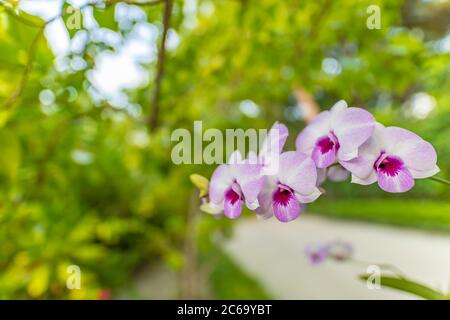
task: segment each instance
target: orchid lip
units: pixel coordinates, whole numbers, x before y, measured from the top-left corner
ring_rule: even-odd
[[[288,187],[281,185],[280,184],[278,188],[275,192],[273,196],[275,202],[282,203],[280,204],[286,205],[292,195],[292,191]]]
[[[231,187],[226,190],[224,197],[225,198],[224,205],[224,213],[228,218],[233,219],[237,218],[241,213],[242,210],[241,203],[243,199],[243,196],[241,192],[235,192],[236,188],[237,188],[241,189],[237,183],[233,183]]]
[[[399,158],[394,156],[390,156],[388,155],[383,151],[380,155],[376,161],[374,165],[374,169],[378,172],[379,171],[383,172],[389,175],[389,176],[393,176],[397,175],[398,172],[404,168],[404,162]]]
[[[279,183],[272,197],[272,205],[274,210],[274,214],[280,222],[287,222],[291,221],[295,219],[299,216],[301,210],[300,205],[294,194],[294,191],[289,187],[283,184]]]
[[[314,148],[311,155],[312,158],[318,168],[325,168],[333,164],[336,160],[337,153],[340,147],[339,141],[333,132],[334,131],[330,131],[327,135],[321,137],[317,140]]]
[[[235,193],[239,195],[242,201],[243,195],[242,190],[239,184],[236,180],[237,179],[234,179],[231,185],[231,186],[230,190],[231,188]]]
[[[288,186],[279,181],[277,181],[277,185],[278,189],[277,191],[284,190],[292,193],[293,192],[292,188],[291,188]]]
[[[320,148],[321,153],[323,154],[328,152],[334,148],[336,153],[339,148],[340,147],[339,142],[333,131],[329,131],[328,135],[320,137],[316,142],[316,146]]]
[[[380,153],[380,154],[374,163],[373,167],[377,172],[380,165],[388,156],[388,155],[383,149]]]

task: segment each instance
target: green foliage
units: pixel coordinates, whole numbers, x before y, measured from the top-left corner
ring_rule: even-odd
[[[216,299],[227,300],[269,300],[271,298],[261,286],[249,275],[240,269],[227,255],[219,251],[216,265],[210,276],[210,282],[214,290]]]
[[[0,145],[0,177],[5,178],[12,179],[16,177],[18,170],[20,166],[21,156],[21,151],[19,143],[16,138],[16,136],[6,130],[0,130],[0,141],[3,141]]]
[[[380,279],[380,284],[382,287],[386,287],[402,291],[403,292],[409,293],[428,300],[449,300],[450,298],[446,295],[427,286],[419,283],[412,280],[403,278],[396,276],[390,276],[382,275]],[[370,279],[370,275],[361,275],[359,279],[366,281]]]
[[[354,199],[350,200],[336,199],[322,199],[312,204],[308,207],[308,211],[325,215],[348,219],[363,220],[389,224],[408,227],[414,227],[435,230],[450,231],[450,203],[447,201],[441,201],[419,200],[404,197],[406,198],[397,198],[385,199],[381,198],[375,199]]]

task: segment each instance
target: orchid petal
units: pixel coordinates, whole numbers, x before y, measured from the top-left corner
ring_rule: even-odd
[[[217,167],[213,174],[211,178],[209,189],[209,194],[211,202],[216,203],[214,204],[222,203],[224,199],[224,195],[226,191],[231,185],[233,181],[233,174],[228,165],[223,164]]]
[[[313,192],[307,195],[304,195],[297,192],[295,194],[296,197],[300,203],[310,203],[314,201],[322,194],[320,190],[316,187],[313,191]]]
[[[273,198],[273,208],[274,214],[279,221],[284,222],[288,222],[293,220],[297,218],[300,214],[301,209],[300,204],[294,195],[290,192],[285,190],[279,190],[274,193]]]
[[[414,179],[422,179],[431,177],[438,173],[440,170],[438,166],[434,166],[432,169],[423,171],[416,170],[409,168],[408,169],[412,175]]]
[[[311,158],[300,152],[296,151],[289,151],[280,155],[280,168],[282,168],[278,174],[278,178],[281,183],[291,188],[295,191],[305,196],[313,193],[316,187],[317,177],[317,173],[315,165]]]
[[[333,117],[338,114],[344,110],[346,110],[348,107],[348,105],[346,101],[344,100],[340,100],[334,104],[331,108],[330,110]]]
[[[405,129],[397,127],[386,127],[386,140],[389,141],[389,146],[386,151],[390,154],[400,157],[408,169],[413,169],[415,172],[420,171],[432,172],[436,168],[437,156],[436,151],[432,145],[414,133]]]
[[[353,174],[352,173],[351,182],[352,183],[363,185],[369,185],[375,183],[377,180],[377,174],[375,170],[373,170],[368,176],[364,178],[360,178],[357,176]]]
[[[257,209],[260,206],[259,203],[258,199],[257,199],[252,202],[250,202],[246,200],[245,202],[248,209],[253,210]]]
[[[342,166],[356,176],[363,180],[374,172],[375,172],[374,167],[375,162],[379,156],[384,147],[385,141],[384,135],[385,127],[377,123],[374,130],[372,137],[368,140],[359,148],[359,152],[358,157],[349,161],[338,161]]]
[[[310,156],[315,146],[317,139],[328,134],[330,130],[330,124],[331,116],[330,111],[323,111],[312,120],[301,132],[296,139],[296,149]]]
[[[317,168],[317,181],[316,185],[319,186],[326,180],[327,176],[327,169],[325,168]]]
[[[230,188],[226,193],[225,195],[224,206],[224,213],[227,217],[231,219],[235,219],[240,216],[240,215],[242,211],[242,205],[241,196],[234,191],[234,190]]]
[[[409,191],[414,185],[414,180],[410,172],[405,168],[401,168],[395,175],[391,175],[386,172],[378,171],[378,184],[383,191],[394,193],[399,193]]]
[[[273,193],[276,188],[276,181],[275,177],[271,176],[265,178],[263,188],[258,196],[259,207],[254,210],[258,218],[266,219],[273,216],[272,197]]]
[[[336,158],[336,145],[332,142],[330,138],[326,136],[321,138],[317,141],[316,145],[313,150],[311,157],[315,163],[318,168],[325,168],[329,166],[335,162]]]
[[[371,137],[374,130],[375,123],[376,123],[374,118],[367,110],[352,107],[339,112],[336,116],[332,124],[332,129],[339,142],[340,147],[338,153],[338,159],[346,161],[350,160],[358,155],[358,148]]]
[[[262,167],[258,165],[244,163],[242,164],[236,165],[236,172],[237,170],[236,180],[238,183],[247,202],[251,203],[255,201],[263,186],[264,178],[261,174]]]
[[[268,154],[274,153],[281,153],[286,142],[288,135],[288,130],[285,125],[281,123],[275,122],[275,123],[270,130],[261,148],[260,152],[260,156],[264,156]]]
[[[388,156],[383,153],[377,161],[375,167],[378,177],[378,184],[384,191],[396,193],[401,192],[405,192],[411,189],[414,185],[414,180],[411,174],[408,170],[404,164],[403,160],[398,157],[394,156]]]
[[[349,171],[348,171],[340,166],[333,166],[328,169],[328,177],[331,181],[338,182],[342,181],[347,180],[350,174]]]

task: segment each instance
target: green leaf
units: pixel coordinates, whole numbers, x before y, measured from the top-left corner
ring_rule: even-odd
[[[410,293],[429,300],[448,300],[449,298],[444,294],[426,286],[409,279],[382,275],[380,283],[382,287],[383,286],[399,290],[405,292]],[[359,275],[359,279],[366,281],[371,275]]]
[[[200,197],[203,197],[208,195],[209,184],[209,180],[206,178],[198,174],[191,174],[190,177],[191,182],[199,189],[200,193]]]
[[[115,19],[115,8],[114,6],[110,6],[103,9],[95,8],[94,11],[94,16],[100,27],[107,28],[112,30],[117,31],[118,27],[118,25]]]
[[[205,203],[200,206],[200,210],[206,213],[211,214],[218,214],[222,212],[221,210],[217,210],[211,207],[209,203]]]
[[[63,10],[63,17],[64,23],[69,34],[71,38],[80,30],[83,28],[83,16],[80,10],[73,7],[69,4],[65,3],[62,10]]]
[[[5,177],[11,179],[15,177],[19,168],[21,160],[21,150],[20,145],[15,135],[8,131],[3,128],[0,132],[0,176]]]
[[[27,287],[27,290],[30,296],[34,298],[37,298],[41,296],[47,291],[49,283],[49,278],[50,274],[49,269],[47,265],[42,265],[35,269],[32,273],[32,278]]]

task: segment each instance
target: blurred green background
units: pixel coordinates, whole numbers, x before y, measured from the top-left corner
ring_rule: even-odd
[[[293,149],[296,136],[305,125],[309,110],[326,109],[342,98],[352,105],[367,108],[385,125],[403,126],[415,132],[436,146],[441,177],[450,177],[450,62],[449,1],[302,0],[179,0],[133,5],[131,1],[105,1],[106,5],[84,6],[82,15],[68,8],[72,4],[78,8],[85,1],[33,0],[0,0],[0,299],[25,299],[140,297],[132,294],[135,276],[144,266],[162,265],[175,275],[174,298],[270,298],[250,276],[242,271],[219,247],[221,239],[231,234],[233,222],[199,213],[197,194],[189,179],[191,172],[210,176],[215,166],[172,164],[170,135],[175,128],[192,129],[194,120],[202,120],[204,128],[269,128],[275,120],[286,123],[291,131],[287,149]],[[324,184],[327,194],[308,208],[309,212],[429,229],[450,231],[450,187],[422,179],[410,193],[393,196],[382,192],[375,186],[363,187],[344,182]],[[67,267],[71,265],[81,266],[83,284],[81,290],[66,290]],[[381,8],[381,29],[370,30],[366,25],[368,6],[374,4]],[[192,270],[201,270],[207,289],[194,289],[202,280],[192,276]],[[167,34],[163,60],[161,56],[161,39],[166,30]]]

